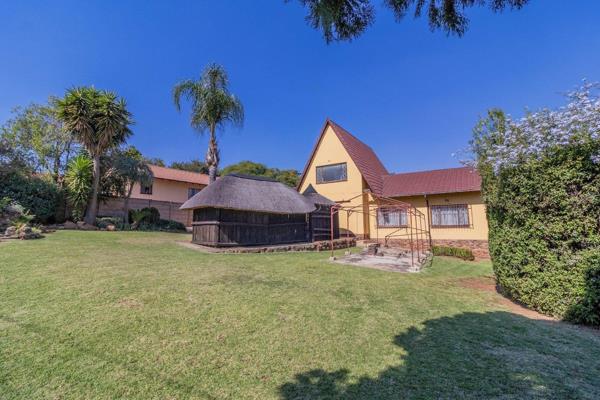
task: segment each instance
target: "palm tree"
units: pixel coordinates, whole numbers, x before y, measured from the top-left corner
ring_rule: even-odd
[[[227,75],[223,67],[212,63],[203,72],[199,81],[185,80],[174,86],[173,97],[176,108],[181,111],[181,97],[191,102],[191,126],[201,134],[209,132],[209,144],[206,156],[206,163],[209,168],[209,183],[214,183],[219,162],[219,150],[217,145],[216,130],[223,127],[227,122],[239,126],[243,125],[244,113],[242,104],[233,94],[229,93]]]
[[[81,143],[92,159],[93,165],[93,176],[92,191],[84,221],[89,224],[95,224],[98,206],[98,195],[100,183],[100,159],[107,151],[120,145],[132,134],[129,126],[133,123],[130,112],[126,108],[125,101],[114,93],[89,87],[79,87],[68,90],[64,98],[55,101],[58,117],[63,123],[66,130],[72,133],[77,141]]]

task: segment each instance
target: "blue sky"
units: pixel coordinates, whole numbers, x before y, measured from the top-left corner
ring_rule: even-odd
[[[206,64],[217,61],[229,71],[232,92],[239,96],[246,108],[245,126],[240,129],[229,128],[220,136],[222,166],[249,158],[275,167],[302,169],[326,116],[331,118],[373,147],[389,170],[397,172],[458,166],[458,161],[452,154],[466,146],[477,119],[492,107],[500,107],[518,117],[524,108],[555,107],[563,102],[560,93],[577,86],[583,78],[600,82],[600,1],[533,0],[523,10],[497,15],[486,9],[470,10],[471,26],[464,38],[448,37],[442,32],[429,32],[426,20],[409,18],[397,24],[388,10],[379,9],[376,23],[362,37],[350,43],[325,44],[319,32],[308,27],[304,20],[305,11],[297,3],[280,0],[158,1],[31,1],[3,2],[0,6],[0,122],[6,120],[14,106],[43,101],[50,95],[61,95],[70,86],[89,85],[114,90],[126,99],[136,121],[132,143],[146,155],[173,161],[204,157],[207,139],[196,135],[189,126],[187,113],[176,113],[170,91],[178,80],[197,77]]]

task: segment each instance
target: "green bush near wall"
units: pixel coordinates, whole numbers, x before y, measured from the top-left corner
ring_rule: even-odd
[[[465,260],[472,261],[476,259],[473,253],[470,249],[444,246],[433,246],[433,254],[436,256],[447,256],[456,257]]]
[[[600,326],[600,164],[594,161],[594,155],[600,154],[600,145],[597,141],[558,148],[540,158],[534,158],[514,166],[504,168],[497,174],[489,168],[480,168],[483,180],[483,194],[487,209],[489,225],[489,247],[497,280],[507,295],[543,313],[581,323]]]
[[[61,222],[64,218],[64,192],[52,181],[43,177],[30,176],[16,171],[10,171],[6,172],[0,172],[0,198],[8,198],[19,203],[31,213],[35,215],[35,222],[46,223]]]

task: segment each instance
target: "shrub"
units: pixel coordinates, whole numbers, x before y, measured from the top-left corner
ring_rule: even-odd
[[[585,276],[585,289],[581,300],[575,304],[567,311],[566,318],[573,321],[577,321],[591,325],[600,326],[600,255],[596,254],[592,255],[590,260],[584,261],[587,265]]]
[[[133,225],[137,226],[143,223],[148,224],[157,224],[160,219],[160,214],[158,210],[154,207],[147,207],[137,210],[129,210],[128,216]]]
[[[123,222],[122,218],[118,217],[107,216],[105,217],[98,217],[96,220],[96,226],[101,229],[106,229],[109,225],[113,225],[118,229],[123,226]]]
[[[600,325],[600,291],[599,287],[600,249],[600,101],[587,87],[570,95],[571,103],[557,111],[545,110],[528,115],[521,121],[512,121],[499,111],[492,112],[476,131],[473,150],[477,156],[477,166],[483,178],[482,190],[488,213],[490,253],[496,277],[506,294],[540,312],[582,323]]]
[[[69,200],[73,208],[72,213],[73,219],[77,221],[83,219],[85,209],[90,197],[92,187],[93,173],[93,162],[87,155],[78,155],[69,162],[65,178]]]
[[[0,198],[8,198],[24,207],[29,213],[35,215],[35,221],[42,223],[51,223],[62,219],[63,216],[57,215],[57,211],[63,198],[61,189],[52,181],[43,177],[29,176],[16,171],[10,171],[6,172],[0,172]]]
[[[155,223],[150,223],[144,222],[138,225],[137,229],[145,231],[154,231],[177,232],[186,232],[186,226],[178,221],[170,220],[159,219],[159,221]]]
[[[476,258],[473,253],[470,249],[464,248],[451,247],[443,246],[433,246],[433,254],[437,256],[448,256],[460,258],[464,260],[472,261]]]

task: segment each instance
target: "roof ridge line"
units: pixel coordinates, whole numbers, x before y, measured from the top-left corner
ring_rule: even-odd
[[[474,168],[467,166],[461,166],[463,167],[458,167],[440,168],[428,170],[419,170],[415,171],[405,172],[390,173],[386,175],[381,175],[384,177],[389,177],[399,175],[411,174],[420,173],[433,172],[440,171],[444,171],[458,169],[468,169],[475,170]]]

